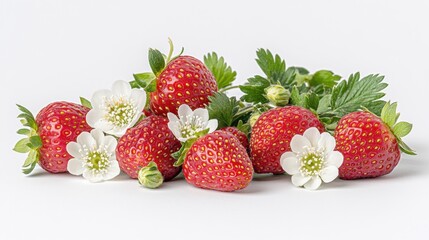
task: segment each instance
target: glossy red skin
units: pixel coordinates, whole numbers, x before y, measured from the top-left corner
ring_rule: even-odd
[[[343,117],[339,122],[335,131],[335,138],[337,143],[336,150],[341,152],[344,157],[344,161],[342,165],[339,169],[339,177],[342,179],[348,179],[373,178],[388,174],[396,167],[400,159],[400,150],[396,138],[386,124],[384,124],[380,118],[373,114],[368,112],[354,112]]]
[[[86,122],[86,115],[90,109],[78,104],[67,102],[54,102],[43,108],[37,115],[35,120],[38,127],[38,134],[42,141],[42,146],[39,150],[40,156],[39,161],[39,165],[48,172],[55,173],[67,172],[67,165],[72,156],[67,152],[66,147],[69,142],[76,141],[78,135],[82,132],[91,130],[91,128]]]
[[[152,111],[157,115],[166,116],[169,111],[176,114],[180,105],[185,104],[189,105],[193,109],[205,107],[209,102],[208,97],[214,94],[217,90],[217,84],[213,75],[202,62],[195,58],[190,56],[180,56],[170,62],[160,74],[157,80],[157,84],[156,91],[151,93],[150,98],[150,106]]]
[[[245,148],[241,144],[238,139],[231,134],[221,130],[218,130],[199,138],[191,147],[186,156],[183,166],[183,173],[187,182],[197,187],[207,189],[229,192],[242,189],[248,186],[253,176],[253,167]]]
[[[157,165],[159,170],[164,177],[164,181],[168,181],[175,177],[180,172],[180,168],[173,166],[175,159],[171,157],[171,154],[179,150],[181,144],[174,136],[167,126],[169,120],[160,116],[151,116],[144,119],[134,127],[127,130],[126,134],[119,139],[116,151],[116,156],[122,171],[123,171],[132,178],[137,179],[139,169],[146,166],[153,160]]]
[[[239,130],[235,127],[226,127],[221,129],[219,129],[228,132],[235,136],[246,149],[246,151],[249,147],[249,142],[247,137],[246,134]]]
[[[293,137],[297,134],[303,134],[305,130],[311,127],[316,127],[320,132],[324,132],[324,128],[323,125],[315,115],[310,110],[295,106],[287,106],[285,107],[275,108],[263,113],[258,119],[252,129],[250,141],[251,160],[256,173],[267,173],[280,174],[285,173],[280,164],[280,157],[284,152],[291,151],[290,144]]]

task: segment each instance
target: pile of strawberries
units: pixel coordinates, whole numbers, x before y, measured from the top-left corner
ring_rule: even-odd
[[[401,153],[416,154],[401,139],[411,131],[411,123],[397,122],[399,115],[396,111],[397,104],[382,100],[387,85],[379,75],[369,75],[362,78],[358,72],[345,79],[327,70],[321,70],[311,73],[303,67],[286,67],[285,61],[279,55],[273,55],[269,50],[258,49],[256,61],[264,74],[250,77],[242,86],[232,86],[236,73],[215,53],[206,55],[203,62],[194,57],[185,55],[171,56],[173,49],[170,41],[171,50],[167,57],[154,49],[149,49],[149,61],[152,72],[135,74],[129,86],[146,92],[148,101],[139,120],[121,136],[117,136],[116,159],[122,172],[150,188],[159,187],[163,181],[169,181],[182,172],[187,182],[200,188],[222,191],[233,191],[243,189],[249,185],[255,173],[260,174],[285,174],[280,159],[283,154],[292,151],[291,142],[296,135],[303,135],[307,129],[312,128],[332,134],[336,142],[335,150],[341,153],[344,160],[338,170],[339,178],[346,180],[377,177],[390,173],[400,161]],[[37,164],[50,173],[68,172],[67,165],[72,156],[67,150],[67,144],[79,141],[78,136],[83,132],[89,132],[92,128],[87,121],[87,115],[91,108],[90,102],[81,97],[81,104],[60,101],[49,104],[35,116],[25,107],[18,105],[21,113],[18,117],[24,126],[18,133],[26,136],[16,144],[14,151],[29,154],[23,166],[23,172],[28,175]],[[192,138],[181,141],[171,130],[171,114],[180,116],[178,109],[185,104],[193,111],[207,111],[210,119],[217,120],[217,129],[198,131]],[[237,87],[244,93],[240,99],[226,95],[227,90]]]

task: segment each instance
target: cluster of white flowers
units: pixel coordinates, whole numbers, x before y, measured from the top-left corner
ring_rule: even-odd
[[[87,123],[95,129],[90,132],[83,132],[79,135],[76,142],[70,142],[67,146],[68,153],[73,157],[68,163],[67,170],[74,175],[80,175],[92,182],[98,182],[111,179],[119,175],[120,171],[115,152],[117,144],[117,140],[113,136],[120,137],[124,135],[127,129],[135,125],[142,115],[146,102],[146,94],[144,90],[138,89],[132,89],[129,83],[125,81],[116,81],[113,85],[111,90],[102,90],[95,92],[91,100],[92,108],[88,113],[86,117]]]

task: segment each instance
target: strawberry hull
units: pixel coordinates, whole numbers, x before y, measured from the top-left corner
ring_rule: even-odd
[[[217,88],[217,84],[213,75],[202,62],[195,58],[190,56],[180,56],[170,62],[157,78],[157,84],[156,91],[151,93],[150,98],[151,98],[150,105],[152,111],[157,115],[166,116],[169,111],[176,114],[180,105],[185,104],[189,105],[193,109],[205,107],[209,102],[208,97],[218,90]]]

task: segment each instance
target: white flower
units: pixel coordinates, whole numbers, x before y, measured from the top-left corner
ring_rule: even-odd
[[[209,120],[208,110],[203,108],[198,108],[193,111],[188,105],[182,104],[178,110],[178,117],[171,113],[167,114],[169,121],[168,126],[174,135],[179,141],[184,142],[190,138],[197,137],[196,134],[204,130],[209,129],[209,133],[215,131],[218,125],[218,121],[215,119]]]
[[[138,89],[132,89],[128,82],[119,80],[114,83],[111,90],[101,90],[94,93],[91,100],[93,108],[89,111],[86,117],[87,122],[91,127],[100,129],[105,133],[120,137],[125,134],[126,130],[131,127],[137,122],[141,115],[146,103],[146,94],[144,90]]]
[[[334,180],[338,175],[338,169],[343,162],[343,156],[339,151],[334,151],[336,144],[334,137],[324,131],[321,135],[317,128],[312,127],[306,130],[303,135],[296,135],[292,138],[291,145],[292,152],[286,152],[282,155],[280,160],[282,168],[289,174],[292,175],[292,183],[296,186],[303,186],[307,189],[315,190],[321,185],[322,181],[328,183]]]
[[[73,158],[68,162],[67,169],[73,175],[83,175],[84,178],[92,182],[98,182],[111,179],[119,175],[120,171],[119,165],[116,159],[115,151],[117,144],[117,140],[112,136],[105,136],[103,132],[99,129],[94,129],[90,132],[82,132],[77,138],[77,142],[71,142],[66,146],[67,151]]]

